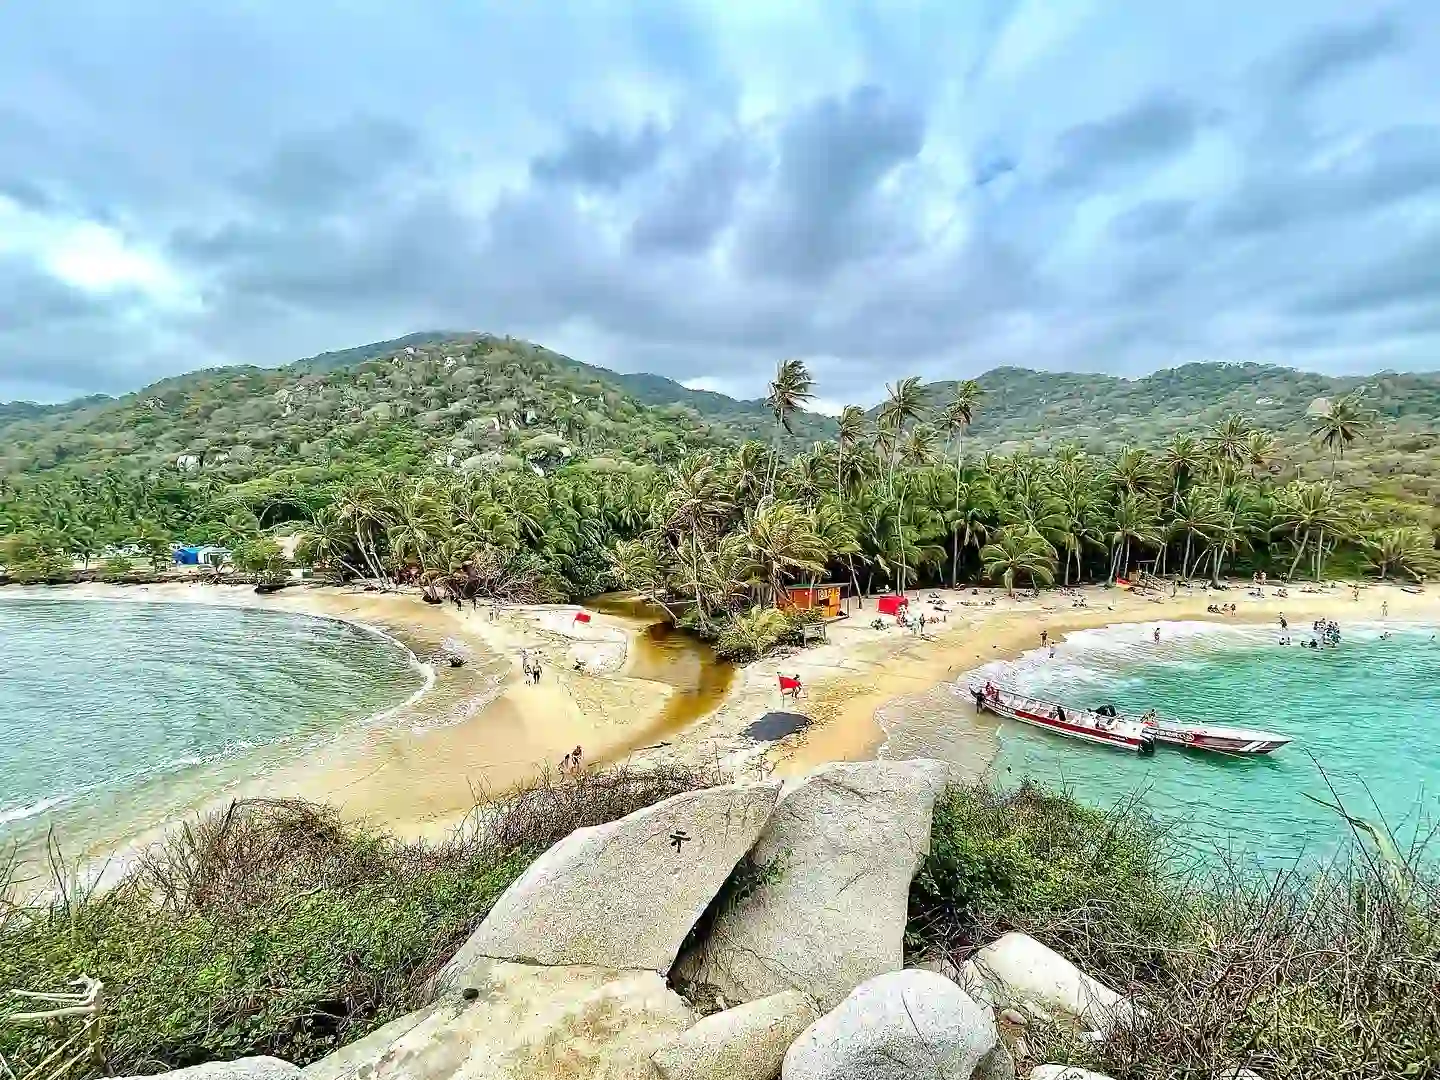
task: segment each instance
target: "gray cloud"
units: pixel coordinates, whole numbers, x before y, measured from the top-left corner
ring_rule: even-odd
[[[1297,310],[1306,314],[1350,313],[1421,303],[1426,304],[1432,313],[1437,310],[1436,298],[1440,296],[1440,231],[1433,230],[1414,242],[1405,244],[1363,268],[1363,272],[1347,271],[1337,282],[1307,295],[1297,306]]]
[[[1213,226],[1223,232],[1244,235],[1268,233],[1328,215],[1364,214],[1396,202],[1440,192],[1440,126],[1407,125],[1378,132],[1355,149],[1313,167],[1277,174],[1269,172],[1254,175],[1216,205],[1211,216]]]
[[[654,164],[661,150],[662,132],[652,121],[633,133],[616,129],[602,130],[583,128],[571,131],[564,146],[560,150],[537,157],[532,163],[531,171],[538,179],[613,190],[633,176],[644,171]]]
[[[635,249],[642,252],[661,251],[692,253],[706,250],[721,230],[731,222],[736,198],[742,183],[756,168],[755,156],[743,140],[732,138],[677,169],[665,182],[662,190],[640,212],[632,227],[631,236]]]
[[[1401,46],[1401,34],[1390,17],[1380,16],[1367,21],[1326,27],[1306,36],[1282,61],[1282,86],[1293,92],[1304,92],[1394,51]]]
[[[1193,205],[1186,199],[1156,199],[1139,203],[1113,218],[1110,227],[1113,234],[1122,241],[1141,242],[1167,237],[1179,231],[1187,224]]]
[[[1156,94],[1145,98],[1109,119],[1075,126],[1061,133],[1055,147],[1057,161],[1050,175],[1050,182],[1057,187],[1077,187],[1090,185],[1120,170],[1161,161],[1177,154],[1189,146],[1201,124],[1201,115],[1194,105],[1171,94]]]
[[[898,167],[916,157],[924,144],[924,118],[916,107],[894,100],[878,87],[866,86],[841,97],[829,97],[791,117],[779,134],[777,164],[767,206],[747,227],[741,241],[741,263],[752,271],[801,280],[822,279],[848,262],[878,255],[906,241],[907,225],[894,205],[878,193],[877,186]]]

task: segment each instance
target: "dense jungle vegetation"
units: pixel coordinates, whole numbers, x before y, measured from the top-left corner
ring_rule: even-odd
[[[516,601],[561,601],[620,586],[641,590],[741,658],[764,650],[797,628],[769,606],[787,584],[825,579],[849,582],[855,590],[986,580],[1009,587],[1110,579],[1145,563],[1160,573],[1213,577],[1262,569],[1277,577],[1369,572],[1418,580],[1434,572],[1436,513],[1424,473],[1405,474],[1405,484],[1356,483],[1354,461],[1382,462],[1373,449],[1435,424],[1437,390],[1421,376],[1384,377],[1379,383],[1420,387],[1397,401],[1370,387],[1319,401],[1307,395],[1336,381],[1284,372],[1303,392],[1277,435],[1237,411],[1216,415],[1223,385],[1244,378],[1263,409],[1273,370],[1217,367],[1163,373],[1125,387],[1164,387],[1196,423],[1161,440],[1104,451],[1047,439],[1000,454],[975,436],[990,412],[1014,414],[1020,375],[1035,384],[1029,411],[1049,418],[1102,412],[1079,386],[1103,386],[1103,379],[1010,372],[954,385],[898,379],[878,409],[847,408],[822,439],[807,440],[819,421],[803,410],[816,389],[803,363],[783,361],[763,403],[731,402],[728,419],[707,418],[697,403],[644,404],[614,380],[641,380],[653,400],[665,379],[611,375],[519,341],[473,336],[318,357],[286,370],[228,369],[179,377],[115,402],[89,402],[1,419],[0,558],[13,578],[52,578],[98,559],[102,574],[122,579],[141,563],[166,564],[172,542],[229,544],[245,569],[277,569],[284,563],[274,534],[304,534],[296,559],[344,575],[413,582]],[[1045,381],[1076,390],[1058,403],[1039,389]],[[1403,460],[1410,469],[1429,461],[1418,452]]]

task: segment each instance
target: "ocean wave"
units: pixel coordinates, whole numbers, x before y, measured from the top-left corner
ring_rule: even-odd
[[[1054,643],[1054,656],[1048,646],[1032,649],[1013,659],[992,661],[961,673],[953,684],[962,689],[973,681],[984,680],[1023,690],[1120,690],[1141,682],[1140,665],[1164,664],[1167,668],[1201,670],[1222,652],[1235,649],[1266,648],[1279,644],[1283,634],[1296,647],[1313,637],[1311,622],[1293,619],[1285,632],[1279,628],[1277,612],[1275,624],[1227,624],[1204,621],[1176,620],[1122,624],[1072,631]],[[1341,642],[1374,643],[1388,633],[1399,643],[1421,644],[1434,639],[1437,627],[1423,622],[1367,619],[1341,623]],[[1153,638],[1156,627],[1160,628],[1160,641]]]
[[[54,796],[41,799],[28,805],[8,808],[0,808],[0,826],[31,818],[64,804],[70,800],[71,796]]]

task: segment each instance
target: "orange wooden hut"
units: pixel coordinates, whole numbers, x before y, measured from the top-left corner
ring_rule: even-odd
[[[830,583],[811,586],[795,586],[787,588],[784,606],[799,610],[820,609],[826,618],[838,618],[841,613],[842,602],[847,584]]]

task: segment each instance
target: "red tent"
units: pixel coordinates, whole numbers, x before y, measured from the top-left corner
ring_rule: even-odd
[[[903,596],[892,594],[878,596],[878,610],[883,615],[897,615],[902,607],[908,606],[908,599]]]

